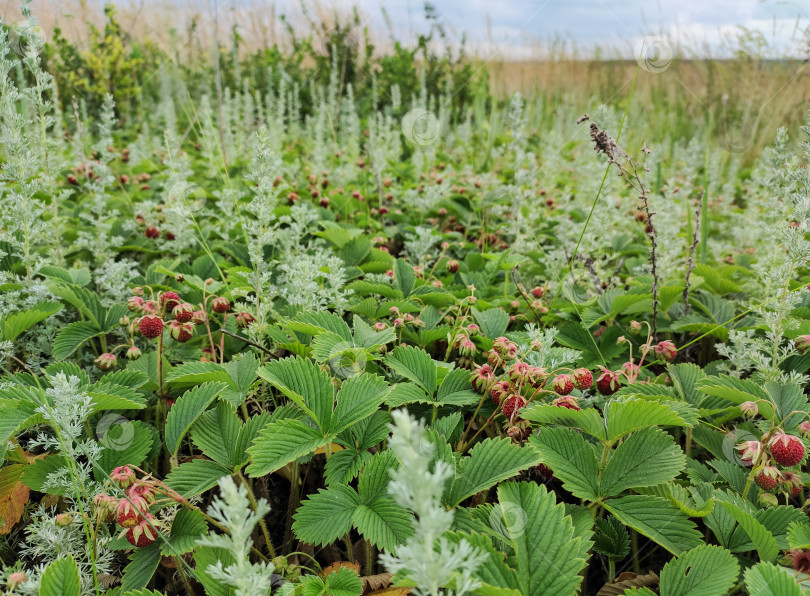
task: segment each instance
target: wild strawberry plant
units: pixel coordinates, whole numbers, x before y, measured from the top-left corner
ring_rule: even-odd
[[[480,89],[462,99],[424,79],[417,90],[384,58],[378,64],[385,85],[343,86],[339,56],[333,55],[328,79],[300,86],[297,73],[246,68],[219,94],[205,72],[184,71],[168,58],[157,66],[160,93],[98,97],[97,80],[83,92],[54,85],[26,3],[27,29],[0,24],[0,413],[2,576],[7,593],[56,595],[233,594],[403,594],[711,596],[725,594],[800,595],[810,587],[810,525],[804,500],[810,409],[805,391],[810,367],[810,182],[808,145],[794,146],[783,130],[751,166],[713,145],[710,138],[647,140],[630,96],[625,115],[612,106],[590,106],[590,136],[579,128],[572,100],[560,101],[552,122],[541,99],[499,101]],[[94,67],[58,38],[60,58],[83,72]],[[428,130],[413,129],[414,109],[428,120]],[[618,138],[626,114],[629,142]]]

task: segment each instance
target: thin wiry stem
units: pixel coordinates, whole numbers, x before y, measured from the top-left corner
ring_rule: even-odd
[[[689,300],[690,286],[690,277],[695,265],[694,264],[697,246],[700,240],[699,233],[701,224],[703,191],[701,193],[698,202],[696,213],[696,220],[687,268],[685,279],[685,286],[683,296],[685,307],[684,314],[689,314],[691,309]]]
[[[650,254],[651,272],[653,278],[652,285],[652,335],[654,339],[657,333],[658,295],[659,276],[657,264],[657,237],[653,219],[655,212],[651,210],[649,200],[649,191],[644,184],[641,173],[645,168],[628,155],[605,130],[601,129],[594,123],[590,123],[590,134],[595,146],[596,153],[604,153],[609,159],[608,165],[614,165],[619,169],[618,174],[639,194],[640,208],[645,213],[646,230],[651,246]],[[644,146],[641,151],[646,155],[651,151]],[[587,118],[583,117],[577,122],[583,122]]]

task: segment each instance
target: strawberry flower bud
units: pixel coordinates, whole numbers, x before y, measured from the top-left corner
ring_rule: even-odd
[[[476,345],[467,337],[465,335],[459,343],[458,348],[460,356],[471,356],[475,354],[476,350]]]
[[[141,312],[144,314],[157,314],[158,308],[156,303],[151,300],[142,302],[144,303],[141,306]]]
[[[60,513],[55,518],[55,524],[60,527],[66,527],[70,525],[73,521],[73,515],[69,513]]]
[[[794,342],[794,346],[797,351],[803,354],[810,348],[810,335],[803,335],[796,338]]]
[[[113,521],[116,507],[118,501],[114,498],[104,493],[101,493],[94,496],[93,503],[95,511],[101,522],[106,523]]]
[[[741,464],[747,467],[751,467],[758,459],[762,451],[763,446],[761,441],[745,441],[735,446],[741,459]]]
[[[127,303],[127,307],[129,311],[137,313],[141,312],[143,305],[145,301],[139,296],[133,296],[128,299]]]
[[[489,387],[491,386],[495,379],[495,375],[491,368],[487,363],[482,365],[477,365],[472,375],[472,383],[475,389],[481,392],[485,391]]]
[[[117,358],[114,354],[110,353],[104,353],[97,357],[94,361],[100,369],[105,371],[110,370],[116,367],[117,363]]]
[[[677,349],[674,343],[668,340],[665,340],[660,342],[654,346],[654,351],[657,356],[662,359],[666,361],[671,361],[676,357],[677,353]]]
[[[13,573],[9,575],[7,582],[7,587],[11,590],[15,589],[18,586],[28,581],[28,577],[26,573],[22,571],[18,571]]]
[[[121,488],[126,488],[133,484],[136,478],[134,471],[128,466],[120,466],[115,468],[114,468],[110,474],[110,478],[115,484]]]

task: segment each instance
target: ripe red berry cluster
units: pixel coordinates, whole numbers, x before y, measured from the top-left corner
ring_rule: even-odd
[[[570,394],[576,389],[582,391],[590,389],[594,383],[593,373],[585,368],[580,368],[567,373],[552,375],[543,368],[529,364],[528,354],[523,354],[515,343],[504,337],[499,337],[494,341],[492,350],[487,354],[488,360],[486,364],[476,365],[472,375],[472,384],[481,394],[488,391],[495,404],[501,406],[503,415],[510,423],[521,422],[516,413],[541,392],[555,393],[559,396],[550,403],[555,406],[576,410],[580,409],[577,398]],[[542,347],[538,344],[530,346],[529,352]],[[618,389],[618,376],[614,387]]]
[[[778,490],[794,497],[802,496],[803,484],[801,477],[792,471],[781,469],[794,467],[801,463],[805,455],[805,447],[801,438],[778,430],[765,442],[751,440],[741,443],[736,446],[742,464],[749,467],[756,466],[754,480],[761,489],[768,491]]]
[[[119,466],[110,473],[111,483],[126,493],[124,497],[116,498],[104,493],[96,494],[93,500],[95,514],[101,522],[108,523],[115,521],[122,529],[121,536],[125,537],[132,545],[138,548],[148,546],[156,540],[159,523],[150,512],[152,505],[170,501],[186,503],[182,497],[162,483],[146,477],[139,479],[133,469],[128,466]],[[157,494],[165,495],[165,499],[157,500]]]

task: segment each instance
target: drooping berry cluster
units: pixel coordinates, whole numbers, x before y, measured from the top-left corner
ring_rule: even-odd
[[[95,361],[101,370],[108,370],[117,366],[117,358],[113,352],[118,349],[126,349],[126,359],[137,360],[142,354],[141,349],[135,345],[134,337],[137,332],[146,339],[160,338],[167,329],[171,337],[178,342],[187,342],[195,336],[195,326],[205,326],[210,343],[209,347],[203,349],[202,361],[216,361],[216,352],[224,350],[224,344],[221,340],[218,347],[214,342],[211,330],[209,312],[224,315],[223,325],[230,315],[231,303],[226,297],[207,294],[206,287],[215,283],[213,279],[208,279],[204,283],[202,304],[195,305],[183,300],[177,292],[170,290],[155,293],[151,288],[133,288],[133,294],[127,301],[127,308],[136,318],[132,321],[126,316],[121,319],[121,325],[129,327],[130,343],[118,346],[108,353],[101,354]],[[247,328],[255,321],[254,316],[247,312],[238,312],[236,316],[236,323],[241,328]],[[177,275],[174,280],[179,283],[184,283],[184,275]],[[144,298],[148,291],[150,297]]]
[[[762,490],[770,492],[777,490],[786,493],[792,497],[800,497],[803,489],[803,483],[801,477],[793,471],[781,468],[791,468],[801,463],[805,455],[805,445],[800,437],[786,433],[781,430],[776,430],[771,436],[766,435],[761,441],[753,440],[745,441],[736,445],[740,460],[743,465],[754,469],[754,481]],[[810,431],[810,424],[802,423],[805,427],[800,427],[803,432]]]
[[[188,503],[181,496],[161,482],[155,480],[146,475],[139,479],[131,466],[119,466],[110,473],[110,478],[114,486],[124,491],[124,497],[116,498],[105,493],[100,493],[94,496],[93,501],[94,511],[100,522],[105,523],[116,522],[122,529],[121,535],[135,547],[147,547],[156,540],[159,529],[159,523],[149,510],[161,504],[174,502],[183,504]],[[159,499],[158,495],[164,497]]]

